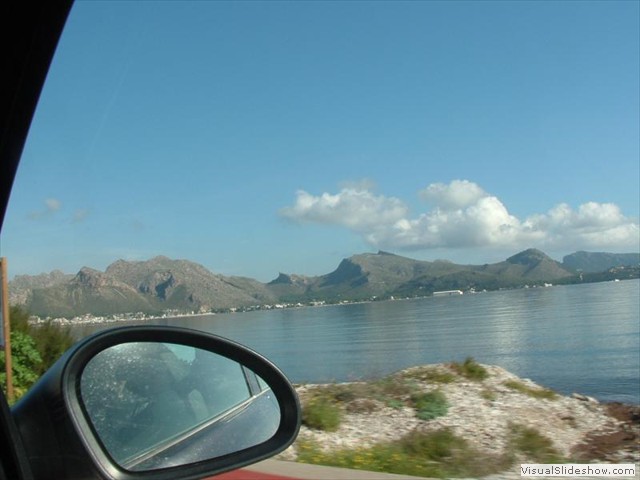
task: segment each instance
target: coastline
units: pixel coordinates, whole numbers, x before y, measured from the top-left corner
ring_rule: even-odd
[[[441,391],[449,405],[446,414],[427,420],[417,418],[416,411],[407,400],[409,394],[400,392],[395,398],[367,398],[345,392],[365,391],[370,382],[353,382],[337,384],[310,384],[296,386],[304,409],[314,397],[333,395],[341,412],[341,424],[334,433],[303,425],[296,443],[277,458],[282,460],[299,461],[300,453],[306,444],[318,445],[321,453],[330,456],[346,449],[366,449],[381,444],[391,444],[414,432],[433,432],[445,429],[464,440],[476,451],[488,458],[504,458],[508,452],[514,452],[511,433],[515,426],[529,429],[548,439],[560,458],[588,463],[640,463],[640,406],[602,403],[593,398],[576,393],[569,396],[557,394],[527,379],[520,378],[500,367],[489,365],[480,365],[488,374],[483,380],[475,380],[456,373],[451,364],[434,364],[406,369],[384,378],[386,382],[409,382],[420,392]],[[521,463],[542,463],[524,453],[516,452],[513,464],[503,472],[517,472]]]
[[[637,280],[620,289],[620,285],[547,288],[539,292],[527,290],[452,298],[372,303],[329,309],[312,309],[298,308],[287,311],[255,312],[248,315],[224,315],[170,318],[83,326],[72,328],[78,338],[106,328],[151,324],[183,326],[218,333],[250,346],[273,359],[294,382],[320,383],[371,380],[409,366],[450,361],[470,355],[488,364],[495,364],[568,395],[578,392],[597,398],[601,402],[618,401],[639,405],[637,370]],[[592,300],[586,310],[579,302],[586,294]],[[508,304],[517,310],[495,310],[495,305]],[[556,309],[559,300],[559,308],[571,304],[571,309]],[[287,345],[287,339],[294,339],[296,345]],[[358,338],[358,343],[351,345],[350,338]],[[531,306],[545,308],[538,313]],[[614,344],[617,350],[606,353]],[[595,363],[597,368],[584,368]],[[619,340],[614,336],[625,332]],[[583,323],[581,316],[588,311]]]

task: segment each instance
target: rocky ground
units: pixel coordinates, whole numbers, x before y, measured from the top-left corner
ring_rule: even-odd
[[[313,440],[326,451],[337,448],[369,446],[379,442],[392,442],[415,430],[426,431],[448,428],[467,441],[479,451],[498,456],[508,451],[514,424],[532,428],[549,439],[558,453],[566,458],[583,463],[640,463],[640,407],[618,404],[603,404],[592,398],[577,394],[570,396],[557,395],[526,379],[522,379],[497,366],[482,365],[488,375],[483,379],[471,379],[448,363],[407,369],[391,377],[386,386],[395,382],[399,385],[411,384],[414,392],[440,390],[445,396],[449,407],[446,415],[430,420],[420,420],[410,402],[403,402],[409,394],[398,387],[391,396],[380,395],[380,389],[371,398],[361,395],[368,390],[365,383],[340,384],[362,394],[337,394],[343,418],[336,432],[327,432],[302,426],[299,440]],[[336,385],[300,385],[297,389],[303,404],[324,390],[335,392]],[[280,459],[295,460],[297,454],[295,445],[280,455]],[[520,455],[512,470],[519,472],[519,463],[539,463]]]

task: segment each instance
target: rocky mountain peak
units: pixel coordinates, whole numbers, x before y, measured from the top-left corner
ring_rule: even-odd
[[[324,285],[338,284],[344,282],[351,282],[356,279],[363,277],[364,273],[362,266],[358,263],[356,258],[352,257],[351,258],[342,260],[337,269],[325,276],[325,280]]]
[[[294,283],[291,275],[280,272],[277,278],[273,280],[268,283],[270,285],[279,285],[277,284],[291,285]]]
[[[308,277],[303,275],[291,274],[287,274],[280,272],[277,278],[264,285],[268,288],[276,288],[280,293],[283,289],[286,291],[300,291],[300,289],[305,289],[314,283],[315,277]]]
[[[536,265],[542,261],[547,260],[555,263],[555,261],[549,257],[543,252],[539,250],[534,248],[530,248],[510,257],[506,261],[509,263],[516,264],[527,265],[531,266]]]
[[[92,288],[99,288],[109,283],[109,279],[106,274],[97,270],[87,267],[82,267],[73,279],[72,283],[82,286]]]
[[[441,260],[433,262],[412,259],[382,251],[355,255],[342,260],[336,269],[329,274],[311,277],[283,273],[267,284],[248,278],[216,275],[197,263],[158,256],[146,261],[116,261],[103,272],[87,267],[82,268],[75,276],[58,273],[36,277],[22,276],[11,282],[10,291],[15,292],[10,301],[18,300],[35,315],[48,316],[72,316],[87,313],[101,314],[144,311],[153,313],[169,310],[192,311],[214,311],[247,306],[267,305],[279,302],[337,301],[406,296],[423,296],[439,290],[516,288],[525,284],[560,281],[574,283],[582,280],[564,266],[537,249],[527,249],[499,263],[480,265],[460,265]],[[638,278],[638,254],[629,254],[623,260],[632,262],[637,266],[628,268],[629,274],[620,278]],[[575,257],[599,258],[609,254],[580,254]],[[616,254],[614,260],[618,263],[620,255]]]
[[[138,285],[138,290],[144,294],[150,294],[163,299],[167,299],[172,291],[179,283],[176,279],[171,271],[155,271]]]

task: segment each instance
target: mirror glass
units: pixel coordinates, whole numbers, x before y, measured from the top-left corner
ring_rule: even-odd
[[[136,342],[117,345],[102,351],[89,362],[82,373],[80,382],[81,398],[90,423],[106,451],[123,468],[134,471],[143,471],[182,465],[215,458],[260,444],[275,435],[280,422],[280,409],[274,394],[264,380],[239,363],[209,351],[179,344],[152,342]]]

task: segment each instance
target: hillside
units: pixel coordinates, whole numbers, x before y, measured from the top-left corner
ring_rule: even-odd
[[[587,273],[595,273],[602,272],[609,269],[622,266],[638,266],[640,263],[640,253],[635,253],[619,254],[600,252],[590,252],[580,251],[564,257],[562,263],[564,267],[574,272],[581,271]]]
[[[342,261],[336,270],[319,278],[317,282],[309,289],[310,293],[323,298],[346,298],[361,299],[374,297],[383,297],[396,294],[404,289],[408,285],[420,278],[437,278],[448,275],[459,274],[465,271],[467,267],[444,261],[420,261],[381,251],[376,254],[366,254],[356,255]]]
[[[511,257],[503,262],[481,266],[467,265],[460,265],[445,261],[427,262],[418,262],[415,266],[413,275],[405,281],[389,287],[389,291],[397,296],[407,296],[431,294],[435,291],[481,289],[493,290],[501,288],[511,288],[531,284],[537,284],[554,281],[574,275],[565,269],[558,263],[539,250],[529,249]]]
[[[9,291],[10,296],[9,301],[13,305],[26,303],[28,297],[31,291],[36,288],[46,288],[65,283],[71,280],[75,276],[72,274],[66,274],[59,270],[55,270],[49,273],[44,273],[37,275],[17,275],[11,282],[11,287]]]
[[[491,273],[498,276],[518,280],[523,279],[533,281],[548,281],[571,276],[573,273],[566,269],[558,262],[552,259],[544,253],[536,249],[529,249],[508,258],[506,261],[495,264],[482,267],[482,272]]]
[[[158,256],[148,261],[130,262],[120,260],[112,264],[106,269],[105,274],[134,288],[143,295],[151,298],[166,309],[182,309],[186,307],[195,310],[207,311],[236,306],[252,305],[275,300],[261,283],[251,279],[244,279],[240,277],[227,277],[214,274],[199,264],[186,260],[173,260],[166,257]]]
[[[142,296],[132,287],[106,274],[90,268],[84,267],[70,281],[54,285],[50,287],[33,289],[27,301],[27,307],[30,313],[43,316],[53,316],[72,317],[86,314],[99,315],[107,315],[116,313],[135,312],[141,311],[148,312],[156,312],[160,311],[149,298]]]
[[[358,254],[342,260],[335,270],[327,274],[313,277],[283,273],[267,284],[250,278],[225,276],[211,272],[201,265],[187,260],[175,260],[160,255],[144,262],[119,260],[108,266],[104,273],[84,266],[75,276],[57,271],[36,276],[17,276],[10,284],[11,304],[23,305],[34,315],[45,317],[73,317],[87,314],[99,316],[140,312],[154,315],[163,312],[209,312],[224,311],[234,308],[260,308],[279,303],[339,302],[429,295],[440,290],[490,290],[556,283],[638,278],[638,267],[627,267],[623,272],[609,269],[604,274],[576,273],[539,250],[528,249],[497,263],[481,265],[461,265],[442,260],[430,261],[417,260],[385,252]],[[595,254],[597,259],[607,255],[617,258],[612,254]],[[578,252],[574,258],[582,258],[584,252]]]
[[[71,280],[59,282],[52,286],[32,289],[22,302],[32,314],[40,316],[59,316],[70,317],[87,314],[102,315],[136,312],[156,314],[166,310],[189,311],[208,311],[273,302],[275,298],[265,285],[252,279],[215,275],[200,265],[186,260],[173,260],[166,257],[156,257],[147,261],[132,262],[121,260],[116,261],[103,272],[84,267]]]

